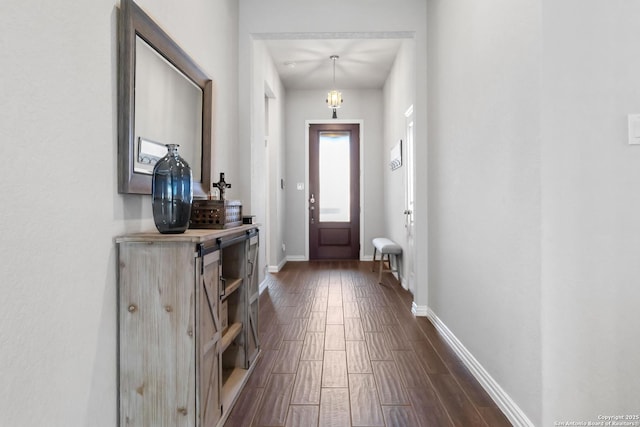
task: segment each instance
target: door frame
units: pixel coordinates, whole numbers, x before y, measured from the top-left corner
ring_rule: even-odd
[[[364,221],[363,212],[365,183],[364,170],[364,163],[363,165],[365,147],[363,134],[364,124],[364,120],[332,119],[322,119],[320,120],[305,120],[305,191],[304,209],[305,229],[305,261],[309,261],[310,257],[309,242],[309,200],[310,196],[309,191],[309,133],[310,125],[315,124],[355,124],[359,125],[359,138],[360,142],[359,157],[360,190],[359,199],[359,227],[360,231],[359,244],[359,259],[363,261],[364,240]]]
[[[401,279],[401,284],[403,288],[415,294],[416,290],[416,284],[415,275],[416,267],[415,244],[415,220],[414,216],[415,206],[415,185],[416,181],[415,166],[415,121],[413,104],[405,111],[405,137],[406,147],[403,147],[403,153],[406,163],[404,175],[405,207],[405,245],[406,259],[403,255],[403,273]],[[407,214],[406,210],[409,210],[409,198],[412,199],[411,213]],[[409,179],[411,179],[413,185],[409,189]],[[411,143],[411,151],[409,146]],[[411,229],[407,228],[411,225]]]

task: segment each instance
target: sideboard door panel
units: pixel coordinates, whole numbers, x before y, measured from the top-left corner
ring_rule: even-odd
[[[201,340],[200,351],[201,362],[200,367],[201,371],[199,376],[201,383],[199,388],[201,392],[200,398],[203,426],[216,426],[221,416],[220,394],[221,390],[220,381],[221,370],[219,350],[221,334],[221,328],[219,316],[219,252],[217,251],[205,256],[203,261],[204,265],[201,280],[201,299],[199,316],[201,329],[199,335]]]
[[[176,286],[180,284],[193,284],[195,258],[191,247],[161,243],[129,243],[120,245],[120,285],[119,289],[120,355],[121,426],[193,426],[196,407],[193,389],[195,380],[194,369],[195,352],[194,339],[194,286]],[[185,268],[174,268],[178,263]]]
[[[247,344],[247,366],[252,365],[259,353],[258,316],[259,307],[258,303],[259,299],[258,266],[258,254],[259,238],[256,229],[254,234],[250,235],[247,241],[247,253],[246,257],[247,265],[247,286],[248,308],[247,313],[248,317],[247,322],[248,323],[246,340]]]

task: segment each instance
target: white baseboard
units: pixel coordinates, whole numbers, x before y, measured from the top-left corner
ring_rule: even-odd
[[[308,259],[304,256],[297,256],[291,255],[293,256],[288,256],[286,257],[286,261],[297,262],[301,262],[308,261]],[[360,258],[360,261],[373,261],[373,256],[371,255],[365,255]]]
[[[262,294],[268,287],[268,281],[266,278],[260,283],[259,288],[259,294]]]
[[[308,261],[305,256],[287,256],[286,259],[286,261],[297,262],[301,262]]]
[[[534,427],[534,425],[517,405],[458,339],[437,316],[432,310],[427,308],[427,316],[449,345],[476,379],[497,405],[512,424],[517,427]]]
[[[287,258],[283,258],[278,265],[272,266],[273,265],[268,266],[268,267],[267,271],[270,273],[278,273],[284,266],[287,262]]]
[[[411,310],[413,315],[419,317],[428,317],[429,311],[428,307],[426,306],[418,306],[415,302],[412,302],[412,308]]]

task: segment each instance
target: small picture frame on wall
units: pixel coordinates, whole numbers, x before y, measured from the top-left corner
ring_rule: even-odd
[[[402,139],[390,150],[390,160],[389,165],[392,171],[397,169],[402,166]]]

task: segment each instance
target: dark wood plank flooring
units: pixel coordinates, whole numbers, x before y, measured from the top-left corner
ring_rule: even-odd
[[[377,283],[377,275],[371,272],[372,263],[355,261],[289,262],[281,272],[267,276],[268,287],[260,297],[260,334],[262,354],[251,377],[240,396],[225,426],[322,426],[394,426],[485,426],[498,427],[511,425],[487,394],[451,350],[427,318],[414,318],[410,310],[412,298],[390,274],[385,275],[383,285]]]

